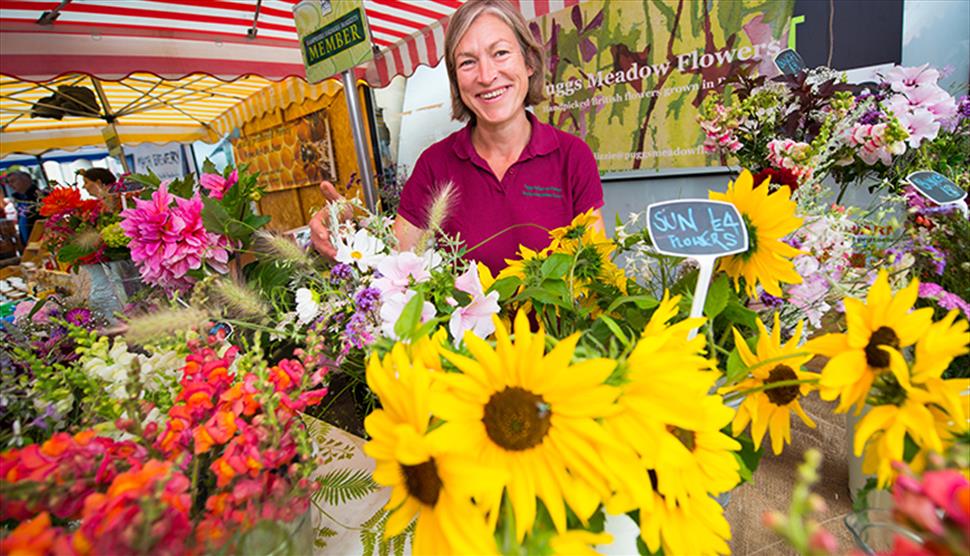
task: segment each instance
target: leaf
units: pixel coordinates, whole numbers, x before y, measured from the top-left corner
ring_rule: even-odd
[[[553,305],[568,309],[573,308],[560,298],[552,293],[540,287],[529,287],[517,296],[516,301],[523,302],[526,300],[531,300],[542,304]]]
[[[409,338],[420,324],[421,315],[424,301],[423,295],[418,291],[408,302],[404,308],[394,327],[395,334],[400,338]]]
[[[372,479],[370,473],[359,469],[346,468],[329,471],[320,478],[321,489],[314,495],[331,505],[338,505],[348,501],[362,498],[377,490],[378,486]]]
[[[606,315],[600,315],[599,319],[608,327],[615,337],[617,337],[625,346],[629,347],[630,341],[623,332],[618,323]]]
[[[739,464],[739,474],[743,482],[750,482],[759,464],[764,452],[763,448],[756,448],[751,437],[747,434],[743,434],[736,437],[736,439],[741,445],[741,450],[734,453],[735,457]]]
[[[149,169],[147,174],[130,174],[128,177],[130,180],[143,185],[154,190],[158,188],[161,182],[160,178],[150,169]]]
[[[231,218],[223,206],[217,200],[206,197],[202,199],[203,205],[202,215],[203,223],[207,231],[226,235]]]
[[[206,158],[202,166],[202,172],[209,174],[217,174],[219,173],[214,163],[208,158]]]
[[[728,356],[726,364],[726,383],[728,386],[737,382],[748,374],[748,368],[741,359],[737,347],[734,348]]]
[[[730,299],[723,311],[724,316],[733,323],[741,324],[751,330],[755,330],[756,326],[757,316],[755,312],[741,305],[738,299]]]
[[[194,190],[195,183],[193,177],[190,175],[183,178],[172,180],[168,186],[168,191],[173,195],[187,199],[192,197]]]
[[[96,252],[96,248],[86,248],[73,243],[69,243],[60,249],[57,254],[58,261],[68,263],[73,263],[78,259]]]
[[[291,277],[291,273],[289,269],[280,265],[275,261],[268,261],[255,264],[248,273],[249,283],[266,295],[272,294],[273,290],[286,287]]]
[[[633,303],[639,308],[645,310],[651,309],[659,305],[659,300],[648,294],[641,295],[623,296],[614,300],[609,306],[605,312],[610,313],[626,303]]]
[[[724,310],[728,303],[730,291],[730,284],[726,274],[721,273],[710,285],[704,307],[704,313],[708,318],[711,322]]]
[[[501,300],[505,300],[509,298],[521,284],[521,280],[517,277],[511,276],[495,281],[486,293],[494,291],[498,292]]]
[[[561,278],[565,276],[572,264],[573,260],[571,256],[561,253],[557,253],[552,255],[547,259],[543,263],[540,270],[540,274],[542,278]]]

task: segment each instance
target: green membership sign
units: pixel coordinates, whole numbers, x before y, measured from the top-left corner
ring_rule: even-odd
[[[367,20],[361,0],[302,0],[293,7],[295,24],[300,40],[308,82],[317,83],[369,60],[373,57]]]

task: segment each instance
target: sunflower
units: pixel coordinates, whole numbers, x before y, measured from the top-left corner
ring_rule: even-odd
[[[617,363],[607,359],[590,359],[574,364],[570,363],[580,334],[562,340],[546,355],[544,332],[531,333],[526,313],[519,311],[514,322],[515,341],[496,317],[495,348],[472,334],[466,334],[463,340],[472,357],[446,352],[442,354],[462,373],[441,373],[434,378],[441,389],[432,400],[433,413],[446,421],[435,432],[489,468],[508,471],[508,478],[504,486],[515,515],[517,540],[521,540],[536,518],[536,496],[543,501],[557,530],[566,531],[566,503],[582,519],[588,518],[598,503],[610,495],[610,481],[600,447],[615,442],[595,420],[613,412],[618,389],[604,384]],[[503,489],[497,488],[484,498],[486,508],[493,510],[499,508]],[[492,520],[496,518],[497,511],[491,511]]]
[[[729,554],[730,548],[727,541],[731,538],[730,526],[724,516],[723,509],[717,501],[707,495],[672,505],[667,503],[660,494],[655,494],[657,500],[653,503],[654,511],[640,511],[640,521],[641,537],[651,552],[657,552],[662,548],[664,553],[672,556],[687,555]]]
[[[549,540],[549,546],[553,555],[572,556],[596,556],[600,553],[593,549],[591,545],[610,545],[613,541],[613,537],[608,533],[596,533],[585,530],[569,530],[555,536]]]
[[[779,282],[797,284],[803,282],[790,259],[802,252],[781,241],[782,238],[799,228],[803,220],[795,215],[796,203],[790,199],[790,189],[785,186],[772,193],[765,185],[755,187],[750,171],[743,170],[735,182],[729,184],[726,193],[709,192],[709,199],[730,202],[739,210],[748,231],[749,248],[745,252],[718,259],[718,268],[723,270],[733,278],[737,289],[740,278],[744,278],[748,294],[754,297],[759,282],[768,294],[778,297],[783,295]]]
[[[829,401],[839,398],[836,412],[845,412],[853,405],[860,411],[874,382],[879,375],[893,370],[886,347],[898,350],[913,345],[928,331],[932,321],[932,308],[911,310],[918,294],[919,283],[916,279],[894,296],[890,289],[887,274],[883,269],[870,289],[865,303],[852,297],[844,300],[847,332],[828,334],[809,341],[805,346],[805,350],[831,358],[822,370],[819,388],[822,399]]]
[[[505,261],[508,266],[500,271],[495,278],[496,281],[511,277],[516,277],[527,283],[529,279],[540,275],[541,266],[549,254],[548,249],[537,251],[530,249],[523,245],[519,245],[518,255],[518,259],[506,259]]]
[[[611,259],[617,245],[593,224],[598,220],[592,209],[582,214],[577,215],[569,225],[551,230],[550,235],[552,242],[548,249],[550,253],[561,253],[576,258],[571,272],[580,294],[588,295],[588,286],[594,282],[609,284],[626,293],[626,275]]]
[[[932,324],[924,335],[917,341],[915,349],[915,362],[912,370],[914,382],[923,382],[930,379],[938,379],[956,357],[966,354],[968,350],[968,324],[966,320],[956,320],[959,314],[959,310],[953,309],[944,318]]]
[[[434,431],[429,433],[431,371],[427,370],[419,359],[411,360],[403,345],[397,344],[382,361],[376,354],[371,357],[366,374],[368,384],[380,399],[383,409],[372,412],[365,420],[365,428],[372,439],[364,447],[365,453],[377,462],[372,478],[379,484],[391,487],[391,496],[385,508],[391,512],[386,524],[385,537],[398,535],[417,517],[413,545],[415,554],[444,554],[451,553],[490,554],[498,552],[483,512],[472,504],[472,497],[481,493],[480,489],[500,487],[503,482],[502,472],[462,458],[451,453]]]
[[[717,376],[712,370],[712,362],[703,356],[705,341],[701,335],[688,340],[689,331],[704,319],[687,319],[672,325],[668,322],[676,315],[680,297],[669,298],[666,293],[623,368],[621,394],[617,404],[621,410],[603,421],[610,434],[636,451],[644,466],[651,469],[659,491],[670,505],[690,497],[723,492],[736,485],[739,479],[738,466],[732,452],[741,448],[737,442],[719,431],[733,419],[733,411],[724,405],[720,396],[709,395]],[[636,499],[642,511],[648,510],[641,499]]]
[[[750,370],[751,376],[735,385],[722,389],[724,393],[746,391],[783,381],[812,379],[818,375],[799,370],[814,356],[799,350],[803,331],[803,322],[799,321],[794,334],[787,343],[782,344],[781,339],[779,315],[776,311],[771,335],[759,319],[756,324],[760,330],[755,352],[751,351],[742,335],[734,328],[733,333],[741,360]],[[815,428],[815,424],[800,406],[799,400],[815,389],[811,383],[770,388],[747,395],[738,410],[732,424],[732,434],[737,435],[750,424],[754,445],[760,447],[766,431],[770,433],[772,449],[775,455],[781,454],[784,444],[791,442],[790,412],[794,411],[808,427]]]

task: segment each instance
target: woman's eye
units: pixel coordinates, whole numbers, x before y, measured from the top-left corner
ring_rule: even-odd
[[[510,51],[508,50],[499,50],[497,51],[496,52],[496,56],[501,57],[501,56],[505,56],[510,54]]]
[[[471,60],[466,59],[459,62],[459,67],[468,67],[473,64],[473,61]]]

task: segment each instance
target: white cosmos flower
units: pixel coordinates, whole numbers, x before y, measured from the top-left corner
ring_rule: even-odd
[[[362,271],[372,268],[377,262],[384,250],[384,246],[380,240],[373,236],[365,229],[360,229],[349,238],[345,238],[338,235],[333,241],[336,248],[336,261],[350,265],[356,265]]]
[[[296,310],[298,319],[300,323],[305,325],[311,322],[320,312],[321,308],[319,294],[306,288],[299,288],[296,293]]]

